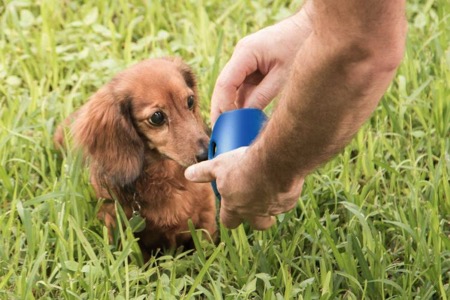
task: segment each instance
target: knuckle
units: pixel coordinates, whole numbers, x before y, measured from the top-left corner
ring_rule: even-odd
[[[223,197],[227,196],[225,191],[224,190],[223,182],[221,180],[217,179],[216,180],[216,185],[217,189],[221,195]]]
[[[238,41],[237,45],[236,43],[235,52],[236,52],[248,49],[250,46],[252,42],[251,43],[251,38],[248,36],[247,36]]]
[[[270,209],[269,212],[270,215],[274,216],[284,213],[283,209],[279,208],[273,208],[275,209]]]
[[[269,208],[269,214],[274,216],[280,214],[285,213],[295,208],[297,204],[298,197],[297,196],[295,197],[279,197],[278,201],[276,201],[276,204]]]
[[[229,85],[228,80],[225,80],[227,79],[223,77],[219,77],[216,82],[216,90],[217,88],[222,89],[224,89],[228,87]]]
[[[223,161],[222,153],[217,154],[216,152],[217,156],[207,162],[211,163],[210,164],[211,169],[214,169],[216,173],[220,174],[223,173]]]
[[[223,181],[221,176],[218,176],[216,180],[216,185],[217,189],[223,198],[229,198],[229,192],[227,188],[226,182]],[[232,210],[227,210],[227,212],[230,212]]]
[[[293,209],[297,206],[297,201],[294,199],[293,198],[294,201],[289,202],[286,207],[286,211],[289,211]]]
[[[271,100],[271,95],[265,91],[255,91],[255,95],[253,96],[254,100],[255,106],[260,106],[256,108],[260,108],[264,106]]]
[[[222,224],[227,228],[233,229],[234,228],[238,227],[241,223],[242,221],[238,214],[233,210],[228,209],[223,207],[220,212],[220,219]]]
[[[257,217],[250,220],[249,221],[252,227],[257,230],[265,230],[269,228],[275,223],[275,219],[273,217],[269,216],[266,216],[262,217]]]

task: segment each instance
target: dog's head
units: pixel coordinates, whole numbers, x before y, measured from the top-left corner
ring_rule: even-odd
[[[199,102],[195,78],[190,68],[178,58],[171,59],[150,59],[139,63],[118,74],[112,81],[100,89],[81,110],[73,128],[75,139],[79,146],[84,149],[86,155],[90,157],[91,163],[95,168],[97,173],[113,184],[123,186],[134,181],[140,175],[145,160],[171,159],[185,167],[206,159],[209,139],[206,133],[206,128],[199,111]]]

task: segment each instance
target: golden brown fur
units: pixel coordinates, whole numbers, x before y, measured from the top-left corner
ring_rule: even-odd
[[[212,236],[216,232],[214,195],[209,184],[192,183],[184,178],[184,168],[206,158],[207,147],[209,139],[206,133],[206,128],[200,116],[196,83],[191,69],[179,59],[150,59],[141,62],[123,71],[91,97],[89,101],[64,122],[69,123],[74,119],[71,129],[76,143],[82,149],[90,165],[91,181],[98,197],[110,199],[109,189],[117,196],[127,216],[131,217],[134,197],[141,205],[141,216],[146,219],[146,229],[136,234],[140,239],[140,244],[144,253],[160,247],[172,248],[189,242],[188,219],[198,228],[205,229]],[[110,227],[115,225],[115,214],[113,205],[104,204],[98,215]],[[58,128],[54,138],[56,145],[62,145],[63,141],[62,129]],[[160,119],[161,113],[165,118],[163,123],[155,125]]]

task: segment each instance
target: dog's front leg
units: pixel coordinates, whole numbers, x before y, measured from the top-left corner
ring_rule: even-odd
[[[112,244],[114,240],[113,238],[113,234],[114,230],[116,227],[116,215],[114,203],[103,203],[97,214],[97,218],[103,222],[107,228],[108,230],[109,242]]]

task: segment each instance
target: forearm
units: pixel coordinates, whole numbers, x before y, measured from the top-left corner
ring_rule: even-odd
[[[272,117],[261,136],[249,150],[259,154],[248,157],[257,157],[250,166],[259,172],[263,172],[278,182],[283,190],[288,190],[293,178],[303,177],[342,149],[374,110],[390,82],[401,59],[403,51],[405,29],[404,10],[404,1],[353,1],[327,1],[327,7],[320,1],[314,1],[314,7],[310,12],[314,30],[298,53],[289,80],[282,97]]]

